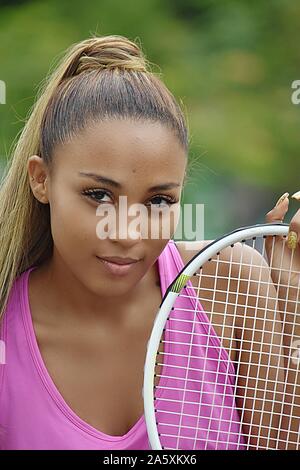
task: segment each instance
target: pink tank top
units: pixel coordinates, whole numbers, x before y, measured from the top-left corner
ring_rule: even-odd
[[[125,435],[119,436],[108,435],[98,430],[79,417],[68,405],[56,387],[47,370],[39,349],[33,326],[28,297],[28,279],[35,265],[16,278],[10,293],[9,300],[0,329],[0,338],[6,345],[5,363],[0,365],[0,449],[5,450],[136,450],[150,450],[144,416],[144,414]],[[220,341],[202,309],[198,314],[199,322],[197,326],[202,335],[193,336],[199,357],[198,369],[203,370],[203,382],[200,387],[201,401],[206,418],[201,418],[197,439],[196,449],[237,449],[242,448],[239,419],[234,400],[234,378],[235,370],[226,350],[221,345]],[[174,241],[170,240],[158,259],[158,266],[162,297],[171,282],[183,267],[183,262]],[[189,280],[183,297],[180,298],[180,313],[185,312],[185,318],[189,318],[195,309],[195,293]],[[170,322],[167,328],[168,334],[172,336],[172,340],[180,342],[182,333],[173,331],[178,329],[176,322]],[[184,347],[177,346],[178,357],[164,367],[181,364],[180,354],[184,355]],[[209,374],[218,374],[218,387],[209,384]],[[190,440],[186,439],[185,448],[189,448]],[[170,449],[174,443],[170,437]]]

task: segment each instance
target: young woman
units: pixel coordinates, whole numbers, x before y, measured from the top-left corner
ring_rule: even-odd
[[[161,80],[150,71],[148,63],[139,47],[124,36],[92,37],[72,46],[44,85],[16,146],[0,191],[0,230],[1,338],[6,346],[6,362],[0,368],[0,448],[5,449],[149,449],[141,395],[146,346],[157,310],[166,289],[183,265],[207,242],[177,243],[173,241],[182,192],[188,171],[188,132],[182,110]],[[146,237],[130,224],[130,218],[120,202],[123,195],[129,208],[136,203],[145,207],[147,221],[155,219],[160,223],[159,237]],[[100,207],[116,209],[117,225],[108,224],[107,237],[99,237],[98,227]],[[268,221],[283,219],[287,209],[287,198],[268,214]],[[300,232],[299,212],[290,223],[294,232]],[[162,237],[161,228],[169,225],[169,237]],[[228,324],[231,336],[235,335],[234,326]],[[216,448],[216,443],[210,443],[207,448]],[[233,441],[231,448],[238,448]]]

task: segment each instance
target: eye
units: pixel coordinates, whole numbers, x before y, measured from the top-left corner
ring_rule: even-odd
[[[104,190],[94,189],[86,189],[81,192],[81,194],[95,201],[100,203],[103,202],[110,202],[102,199],[104,198],[102,197],[106,196],[110,198],[110,200],[112,200],[112,196],[111,195],[108,191]]]
[[[150,202],[154,202],[154,204],[150,204],[156,207],[168,207],[178,202],[178,200],[177,199],[173,197],[163,196],[156,196],[150,200]],[[164,201],[164,204],[162,204],[156,201]]]

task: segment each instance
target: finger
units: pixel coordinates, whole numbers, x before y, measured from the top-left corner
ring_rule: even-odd
[[[283,222],[285,216],[288,210],[289,204],[289,198],[288,200],[289,193],[285,192],[278,200],[275,205],[273,209],[266,214],[265,219],[267,223]],[[271,262],[270,258],[272,257],[272,253],[275,247],[278,243],[283,241],[285,237],[279,235],[274,237],[268,235],[265,240],[265,246],[267,255],[270,263]]]
[[[299,191],[295,193],[291,196],[291,197],[299,201],[300,201],[300,191]]]
[[[299,209],[294,216],[291,221],[289,226],[289,230],[287,242],[287,246],[292,250],[294,250],[300,242],[300,209]]]
[[[289,193],[284,193],[278,200],[276,204],[273,209],[266,214],[265,219],[267,223],[278,222],[283,222],[285,216],[288,210],[289,204]]]
[[[280,202],[283,202],[286,198],[287,196],[288,198],[289,194],[288,192],[285,192],[278,200],[275,206],[276,207],[282,203]]]

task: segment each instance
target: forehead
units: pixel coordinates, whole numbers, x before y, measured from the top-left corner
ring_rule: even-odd
[[[174,131],[160,123],[148,121],[119,120],[113,119],[90,124],[75,137],[65,144],[58,145],[54,152],[55,168],[60,174],[64,173],[74,177],[80,172],[91,172],[103,174],[125,184],[134,177],[136,184],[159,179],[172,178],[181,181],[184,175],[187,159],[186,153]]]

